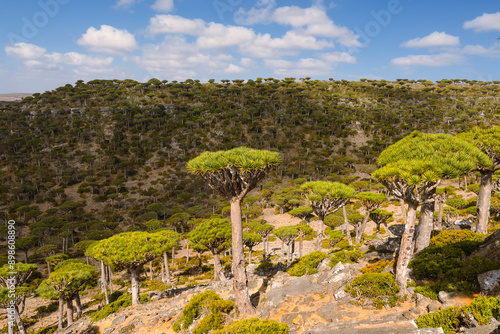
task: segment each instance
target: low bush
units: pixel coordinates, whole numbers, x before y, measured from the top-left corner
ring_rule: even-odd
[[[459,330],[462,327],[467,327],[470,322],[469,318],[471,314],[480,325],[485,325],[489,324],[492,318],[500,319],[500,299],[483,297],[476,297],[469,305],[461,307],[450,307],[435,312],[420,316],[416,321],[418,328],[435,327],[433,328],[442,327],[445,333],[452,334]]]
[[[184,308],[180,319],[173,324],[173,328],[175,332],[178,332],[189,327],[195,319],[199,317],[204,313],[206,314],[193,331],[192,334],[202,334],[207,333],[212,330],[223,329],[224,316],[223,313],[228,314],[235,306],[233,301],[228,301],[221,299],[217,293],[212,290],[205,291],[206,292],[193,296],[189,302]]]
[[[106,305],[100,310],[93,313],[91,320],[93,322],[95,322],[105,318],[121,309],[132,305],[132,295],[122,295],[115,301]],[[140,294],[140,301],[141,303],[145,302],[150,301],[146,294]]]
[[[249,334],[247,333],[256,334],[267,334],[271,333],[276,334],[288,334],[289,330],[286,324],[279,323],[273,320],[252,318],[248,319],[236,321],[225,327],[221,329],[215,331],[211,334]]]
[[[320,251],[315,251],[311,253],[300,258],[292,263],[290,268],[286,271],[291,275],[296,276],[310,275],[318,272],[317,265],[322,261],[329,256]]]
[[[382,273],[386,267],[390,267],[394,266],[394,260],[391,261],[387,260],[380,260],[376,262],[371,264],[367,265],[361,269],[361,272],[365,274],[366,273]]]
[[[353,263],[357,261],[363,254],[363,252],[362,252],[357,249],[352,249],[354,250],[342,250],[333,252],[331,259],[330,265],[331,267],[335,266],[338,262],[347,263]]]
[[[346,286],[345,291],[349,293],[358,300],[361,305],[369,299],[373,301],[377,309],[381,309],[385,304],[393,307],[405,300],[396,294],[400,291],[400,287],[396,285],[394,275],[387,273],[368,273],[357,277],[348,285]]]

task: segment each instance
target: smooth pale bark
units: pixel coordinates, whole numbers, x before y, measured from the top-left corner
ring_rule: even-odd
[[[64,299],[62,295],[60,297],[59,295],[59,300],[58,317],[58,329],[61,330],[63,329],[63,319],[64,303]]]
[[[102,292],[104,292],[106,305],[109,304],[109,300],[107,288],[107,281],[105,273],[105,266],[103,261],[101,261],[101,284]]]
[[[151,261],[149,262],[150,276],[150,280],[153,280],[153,275],[154,277],[153,272],[153,261]]]
[[[18,310],[17,306],[15,306],[14,309],[15,313],[14,314],[15,320],[17,324],[18,330],[20,334],[26,334],[26,331]]]
[[[493,189],[492,178],[494,171],[481,171],[480,182],[480,187],[477,202],[477,223],[476,232],[482,234],[487,234],[491,196],[491,193]]]
[[[323,233],[324,225],[323,221],[324,217],[319,217],[318,223],[317,234],[316,246],[316,250],[320,250],[322,249]]]
[[[430,201],[421,205],[421,209],[420,213],[419,222],[417,230],[417,234],[415,242],[415,248],[414,252],[417,253],[421,251],[425,248],[429,246],[432,232],[433,228],[434,214],[435,205],[434,207],[434,201]]]
[[[203,272],[202,261],[202,253],[200,252],[198,252],[198,264],[200,272],[201,273]]]
[[[397,285],[401,288],[400,294],[407,294],[408,265],[413,255],[413,245],[414,247],[413,237],[415,230],[415,225],[417,208],[417,204],[408,204],[407,222],[405,225],[405,230],[402,236],[398,257],[396,266],[395,281]]]
[[[437,202],[438,210],[438,214],[437,219],[434,226],[434,229],[439,231],[442,229],[442,225],[444,209],[444,202],[441,200],[437,199],[436,202]]]
[[[232,198],[230,201],[231,210],[232,238],[232,267],[234,276],[233,285],[235,296],[235,303],[239,311],[244,314],[254,314],[257,310],[252,306],[248,292],[245,260],[243,248],[243,231],[241,219],[241,212],[240,199],[236,198]]]
[[[73,304],[71,299],[67,299],[66,304],[67,302],[67,326],[71,326],[73,323]]]
[[[301,233],[299,236],[299,258],[303,257],[302,256],[303,242],[303,236]]]
[[[344,223],[345,233],[347,237],[348,243],[351,247],[352,244],[352,241],[349,228],[349,224],[347,216],[347,212],[345,206],[345,205],[341,208],[343,209],[343,213]]]
[[[48,268],[48,274],[50,277],[51,273],[51,267],[50,262],[47,262]]]
[[[362,240],[362,236],[364,232],[369,219],[370,212],[368,211],[367,211],[356,234],[355,243],[357,244],[361,242]]]
[[[113,294],[112,276],[112,270],[110,265],[107,266],[108,272],[109,284],[110,294]]]
[[[214,281],[222,281],[226,280],[225,276],[222,270],[222,267],[220,261],[220,254],[218,253],[213,253],[214,267]]]
[[[77,318],[81,318],[82,316],[82,309],[81,300],[78,292],[77,292],[74,299],[75,300],[76,308]]]
[[[189,248],[189,238],[187,241],[186,249],[187,249],[186,264],[187,265],[189,261],[190,257]]]
[[[130,270],[131,278],[132,301],[132,306],[137,305],[140,303],[139,294],[139,287],[140,289],[139,282],[139,268],[137,267],[130,267],[129,270]]]
[[[169,267],[168,258],[168,253],[164,251],[163,256],[165,272],[165,283],[170,285],[172,284],[171,279]]]
[[[14,321],[12,319],[8,318],[8,334],[14,334]],[[7,312],[9,312],[8,309]]]

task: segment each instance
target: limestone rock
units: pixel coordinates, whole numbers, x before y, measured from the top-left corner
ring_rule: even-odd
[[[496,297],[500,295],[500,270],[492,270],[478,275],[478,280],[482,293],[486,295],[494,296]]]
[[[472,253],[472,256],[476,255],[477,256],[489,259],[489,260],[500,261],[500,230],[494,231],[494,233],[487,237],[477,250]]]

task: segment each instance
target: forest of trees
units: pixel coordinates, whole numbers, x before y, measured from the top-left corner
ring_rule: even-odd
[[[408,253],[398,259],[395,282],[406,290],[408,264],[413,254],[414,241],[417,253],[427,246],[436,221],[444,225],[459,217],[477,219],[478,233],[487,233],[491,218],[500,215],[500,200],[491,193],[499,187],[496,173],[500,168],[500,132],[497,126],[500,116],[500,82],[481,82],[458,79],[433,82],[422,80],[375,81],[363,79],[359,82],[328,80],[258,78],[254,80],[168,82],[152,79],[145,83],[128,80],[105,80],[81,81],[26,98],[21,102],[0,104],[0,220],[0,235],[7,235],[7,219],[15,219],[19,261],[48,265],[48,279],[38,294],[59,299],[59,326],[62,327],[63,301],[70,310],[80,288],[97,275],[87,265],[89,256],[101,262],[101,287],[108,301],[109,270],[114,266],[126,267],[132,274],[132,304],[139,303],[139,275],[147,264],[159,261],[164,282],[170,282],[169,264],[182,244],[200,254],[208,250],[216,261],[213,279],[224,279],[219,257],[231,248],[236,304],[244,313],[253,313],[246,286],[244,249],[251,249],[262,242],[265,260],[268,236],[272,233],[291,249],[292,241],[316,235],[317,250],[322,248],[324,236],[333,246],[345,237],[350,244],[362,243],[368,219],[385,227],[392,214],[382,209],[382,204],[395,200],[408,207],[406,231],[402,239]],[[272,232],[272,226],[258,218],[267,207],[276,207],[276,213],[288,213],[303,220],[301,224]],[[452,179],[479,196],[476,203],[470,203],[439,185],[443,179]],[[71,289],[57,283],[76,272]],[[421,212],[416,242],[412,235],[419,207]],[[209,238],[207,230],[221,225],[221,232]],[[312,231],[307,224],[319,219],[320,231]],[[0,254],[0,267],[6,263],[6,250]],[[110,250],[109,241],[124,247]],[[353,241],[347,228],[349,224],[354,228]],[[87,264],[65,259],[80,257]],[[249,160],[231,160],[235,154]],[[207,151],[229,152],[209,155]],[[129,241],[138,243],[136,252]]]

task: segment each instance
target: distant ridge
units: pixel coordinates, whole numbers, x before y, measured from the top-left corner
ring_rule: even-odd
[[[24,98],[28,96],[32,96],[32,94],[30,93],[11,93],[7,94],[0,94],[0,102],[11,102],[20,101]]]

